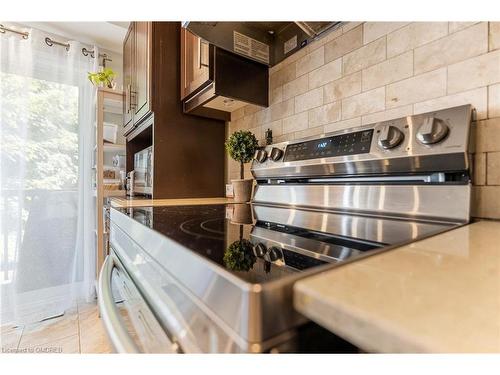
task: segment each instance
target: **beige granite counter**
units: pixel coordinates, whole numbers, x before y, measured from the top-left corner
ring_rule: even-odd
[[[112,207],[122,208],[127,207],[155,206],[187,205],[194,205],[217,204],[233,203],[232,198],[217,197],[215,198],[194,198],[172,199],[154,199],[134,198],[130,199],[122,198],[114,198],[110,199],[110,203]]]
[[[500,352],[500,222],[481,221],[393,250],[370,257],[308,278],[295,284],[295,306],[301,313],[363,349],[372,352]]]

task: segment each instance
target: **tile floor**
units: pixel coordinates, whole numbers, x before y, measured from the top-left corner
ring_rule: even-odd
[[[64,316],[44,321],[23,326],[16,327],[7,325],[1,327],[1,337],[0,341],[1,353],[11,353],[15,352],[24,353],[111,353],[112,350],[101,322],[98,315],[98,311],[96,303],[78,303],[76,307],[66,312]]]

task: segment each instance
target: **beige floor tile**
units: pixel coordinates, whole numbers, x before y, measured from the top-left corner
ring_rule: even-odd
[[[12,333],[13,331],[17,331],[23,328],[25,326],[20,325],[20,326],[13,324],[5,324],[7,325],[2,325],[0,328],[0,333],[5,334]]]
[[[79,302],[78,305],[68,311],[64,316],[37,323],[30,324],[25,327],[15,327],[11,325],[6,325],[1,327],[1,338],[0,345],[5,353],[12,350],[23,353],[113,353],[99,315],[98,308],[96,303]]]
[[[9,333],[14,330],[16,330],[20,328],[23,328],[23,326],[19,326],[12,324],[5,324],[0,327],[0,332],[3,333]]]
[[[94,306],[87,305],[84,309],[80,309],[79,321],[81,353],[112,353],[112,349],[109,342],[101,320],[99,316],[97,307],[94,303]]]
[[[78,313],[80,320],[90,317],[98,316],[98,308],[96,303],[79,303],[78,308]]]
[[[75,312],[74,314],[66,314],[61,317],[48,320],[43,322],[31,324],[26,326],[21,338],[20,347],[29,346],[36,346],[41,345],[74,335],[78,335],[78,316]]]
[[[18,348],[20,340],[22,335],[23,327],[7,326],[2,326],[0,340],[0,347],[1,353],[8,353]]]
[[[68,337],[67,337],[46,343],[41,345],[25,346],[19,346],[19,353],[42,354],[76,354],[80,353],[79,342],[79,335],[73,335]]]
[[[97,354],[104,353],[111,353],[113,352],[109,342],[108,338],[100,320],[101,319],[90,319],[85,323],[80,325],[80,337],[81,353],[93,353]]]
[[[96,303],[79,302],[62,317],[52,319],[42,322],[30,324],[25,327],[15,327],[11,325],[5,325],[1,327],[1,346],[5,351],[17,349],[18,352],[25,353],[80,353],[80,347],[82,352],[87,353],[111,353],[112,350],[101,322],[99,316],[98,308]]]

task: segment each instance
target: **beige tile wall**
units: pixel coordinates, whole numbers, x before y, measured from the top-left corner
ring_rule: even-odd
[[[276,142],[320,134],[346,128],[462,104],[471,103],[477,109],[474,187],[473,214],[478,217],[500,219],[500,22],[433,22],[429,23],[351,22],[304,48],[270,70],[270,106],[266,109],[249,105],[233,113],[232,120],[228,125],[228,133],[241,129],[247,129],[255,133],[263,145],[265,130],[271,128]],[[239,170],[235,161],[228,160],[228,180],[238,178]],[[246,165],[246,175],[250,176],[249,169],[250,165]]]

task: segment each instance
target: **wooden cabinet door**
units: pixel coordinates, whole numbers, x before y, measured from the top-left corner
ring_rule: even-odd
[[[128,129],[133,123],[133,117],[134,111],[131,104],[131,93],[133,85],[133,61],[134,33],[134,24],[132,23],[127,34],[124,42],[123,53],[123,82],[125,93],[125,97],[123,103],[123,114],[125,133]]]
[[[140,121],[143,117],[149,113],[151,109],[151,82],[150,78],[151,74],[151,50],[152,26],[151,22],[135,22],[135,56],[134,60],[135,64],[134,81],[132,96],[132,100],[135,107],[134,122]]]
[[[201,87],[206,85],[210,81],[209,47],[208,43],[184,28],[181,28],[181,100],[185,98],[192,93]]]

